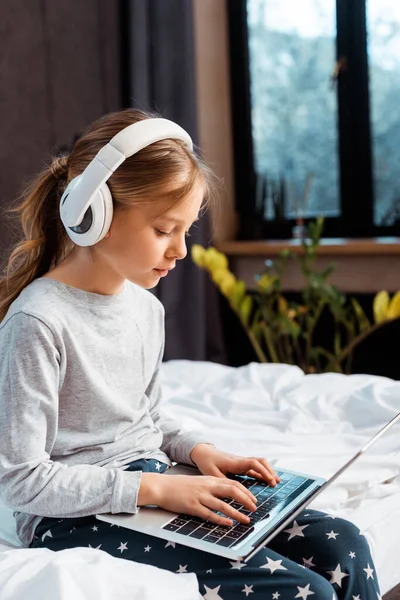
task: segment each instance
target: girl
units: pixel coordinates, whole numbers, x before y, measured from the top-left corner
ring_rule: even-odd
[[[100,512],[136,512],[139,505],[156,504],[171,511],[195,515],[226,526],[236,519],[244,524],[250,519],[222,500],[232,498],[252,512],[256,507],[252,494],[244,486],[224,476],[229,472],[244,473],[263,479],[274,487],[280,479],[265,458],[241,457],[220,451],[201,435],[182,430],[178,423],[162,415],[159,373],[164,344],[164,312],[161,303],[149,292],[186,254],[185,236],[210,198],[211,173],[192,150],[190,137],[177,126],[134,109],[105,115],[87,129],[68,156],[55,158],[30,186],[20,207],[24,237],[12,253],[0,289],[0,492],[4,501],[16,511],[17,532],[26,546],[56,550],[89,545],[109,553],[181,573],[196,572],[202,596],[207,600],[232,600],[246,597],[281,600],[313,596],[317,599],[375,600],[379,591],[375,569],[365,537],[349,522],[309,509],[246,564],[227,559],[107,524],[94,518]],[[161,476],[173,461],[196,465],[202,476]],[[130,146],[127,160],[119,144]]]

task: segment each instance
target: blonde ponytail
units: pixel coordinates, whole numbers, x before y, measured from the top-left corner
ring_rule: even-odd
[[[71,247],[58,215],[58,204],[61,192],[68,180],[68,157],[62,156],[54,159],[49,167],[42,171],[30,184],[23,194],[21,203],[9,212],[19,213],[24,237],[14,248],[9,258],[4,275],[0,282],[0,322],[2,321],[10,305],[25,287],[35,279],[43,275],[64,257],[67,247]]]

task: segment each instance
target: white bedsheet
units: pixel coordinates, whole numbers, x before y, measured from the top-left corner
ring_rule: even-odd
[[[79,548],[53,552],[47,549],[12,549],[0,543],[0,600],[161,600],[198,600],[199,596],[197,579],[193,573],[180,575],[148,565],[143,565],[123,559],[113,557],[101,550],[86,548]]]
[[[162,372],[167,410],[189,427],[203,430],[206,438],[225,450],[239,454],[264,456],[274,464],[327,478],[348,460],[382,427],[400,411],[400,383],[385,378],[363,375],[346,376],[337,374],[306,375],[296,367],[285,365],[263,365],[255,363],[237,369],[210,363],[180,361],[164,363]],[[397,424],[383,436],[329,488],[315,500],[311,506],[351,520],[363,531],[370,544],[383,593],[394,587],[400,580],[400,425]]]
[[[300,369],[284,365],[267,365],[253,364],[236,369],[211,363],[180,361],[170,361],[162,365],[162,377],[165,394],[165,409],[191,428],[204,430],[205,438],[226,450],[245,455],[263,455],[276,465],[327,477],[343,464],[388,421],[400,411],[400,383],[372,376],[304,375]],[[0,539],[0,580],[1,600],[62,600],[72,598],[76,600],[114,600],[159,600],[161,589],[165,600],[199,600],[195,575],[176,575],[160,569],[111,557],[101,550],[81,548],[54,553],[47,550],[15,549],[2,545]],[[347,518],[360,526],[370,543],[383,594],[400,582],[400,426],[395,426],[336,482],[314,501],[313,507]]]

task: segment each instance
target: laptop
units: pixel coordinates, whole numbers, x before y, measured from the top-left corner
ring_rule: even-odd
[[[327,480],[323,478],[285,469],[275,469],[281,480],[275,487],[270,487],[266,482],[244,475],[229,475],[229,477],[240,482],[257,497],[257,509],[252,512],[230,498],[224,498],[225,502],[231,504],[239,511],[250,516],[251,520],[249,524],[243,524],[233,519],[233,526],[222,526],[195,516],[172,513],[161,508],[153,506],[141,506],[137,514],[112,514],[108,513],[95,515],[98,519],[136,531],[231,559],[247,562],[285,528],[321,493],[330,485],[364,453],[375,442],[400,419],[400,413],[388,423],[351,459]],[[177,464],[164,472],[163,476],[178,474],[193,475],[201,475],[197,469],[189,465]]]

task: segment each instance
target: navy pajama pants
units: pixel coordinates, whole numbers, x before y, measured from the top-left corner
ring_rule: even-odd
[[[114,556],[152,565],[178,573],[195,572],[198,578],[200,593],[205,600],[262,600],[291,600],[298,598],[305,600],[380,600],[379,584],[367,541],[358,528],[349,521],[314,510],[308,509],[299,515],[288,528],[276,536],[268,546],[260,551],[247,563],[231,560],[100,521],[94,516],[64,519],[44,518],[36,528],[32,548],[48,548],[56,551],[80,546],[98,548]],[[163,472],[168,466],[151,459],[135,461],[129,465],[128,470],[135,470]]]

